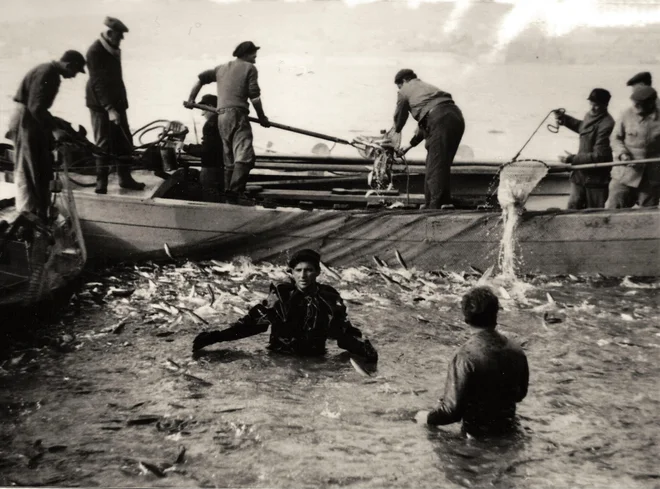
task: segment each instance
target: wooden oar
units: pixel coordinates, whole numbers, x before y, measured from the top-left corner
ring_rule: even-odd
[[[353,144],[347,140],[328,135],[294,127],[273,122],[270,122],[270,126],[276,128],[287,131],[309,136],[333,142],[352,146]],[[186,102],[186,106],[217,113],[219,109],[209,106],[195,103],[187,104]],[[259,119],[252,117],[247,118],[252,122],[259,123]]]
[[[583,170],[612,167],[633,164],[660,163],[660,158],[651,158],[649,159],[633,160],[596,163],[574,165],[568,164],[558,164],[549,166],[549,173],[564,172],[566,171]]]

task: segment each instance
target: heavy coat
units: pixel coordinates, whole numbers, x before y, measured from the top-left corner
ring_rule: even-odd
[[[86,106],[94,111],[105,112],[111,108],[121,112],[128,109],[127,91],[124,84],[120,57],[113,55],[105,48],[100,40],[96,40],[88,50],[86,57],[89,76],[86,88]]]
[[[563,124],[569,129],[579,134],[579,148],[571,163],[575,165],[604,162],[609,162],[613,160],[610,138],[615,125],[614,120],[608,112],[594,117],[588,112],[583,121],[564,114]],[[601,169],[581,170],[573,171],[571,175],[571,181],[577,184],[587,186],[607,186],[610,179],[610,167]]]

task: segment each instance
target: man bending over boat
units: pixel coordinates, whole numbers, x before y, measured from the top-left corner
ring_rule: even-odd
[[[197,157],[201,158],[200,184],[203,190],[203,196],[205,201],[218,201],[221,193],[224,193],[224,162],[222,141],[218,129],[218,113],[204,110],[203,115],[206,120],[202,132],[202,140],[201,144],[190,144],[184,145],[183,150],[187,153]],[[207,94],[200,99],[201,104],[213,107],[217,106],[217,98],[215,95]]]
[[[582,121],[555,110],[556,122],[581,135],[577,154],[571,154],[564,156],[560,156],[560,161],[574,165],[604,162],[611,162],[613,158],[610,139],[615,123],[607,109],[611,96],[607,90],[600,88],[594,88],[587,99],[590,103],[591,108]],[[568,205],[568,209],[603,208],[607,199],[608,186],[610,178],[610,168],[598,168],[596,169],[572,171],[570,176],[571,188]]]
[[[270,294],[266,300],[250,309],[249,313],[225,330],[200,333],[194,340],[193,351],[197,351],[209,345],[220,342],[237,340],[266,332],[270,324],[271,329],[269,349],[277,352],[307,356],[320,356],[326,353],[326,339],[336,340],[339,347],[362,357],[369,362],[377,362],[378,354],[369,341],[362,338],[361,332],[351,324],[347,318],[345,306],[338,292],[330,286],[317,283],[316,279],[320,273],[320,255],[312,250],[304,249],[295,253],[288,264],[292,272],[293,282],[271,285]]]
[[[529,374],[527,359],[521,347],[511,341],[496,331],[499,302],[494,293],[487,287],[476,287],[465,294],[462,300],[462,308],[465,320],[470,327],[472,335],[471,339],[461,347],[450,362],[444,395],[436,409],[430,412],[421,410],[416,417],[418,424],[445,425],[461,421],[463,432],[472,436],[502,435],[514,431],[516,427],[516,403],[522,401],[527,394]]]
[[[425,204],[427,208],[438,209],[443,205],[451,204],[450,169],[459,146],[465,129],[465,124],[461,110],[455,104],[451,95],[419,79],[411,69],[402,69],[395,75],[395,83],[399,89],[393,128],[394,134],[400,134],[407,121],[409,112],[419,124],[416,132],[409,145],[400,150],[404,154],[425,139],[427,152],[425,182]]]
[[[53,173],[53,138],[59,140],[66,136],[65,131],[59,129],[55,120],[49,111],[59,90],[61,78],[73,78],[79,73],[84,73],[85,59],[78,51],[69,50],[64,53],[60,60],[38,65],[27,73],[23,79],[14,98],[18,105],[6,137],[15,143],[15,168],[14,175],[16,187],[16,211],[32,213],[46,221],[50,198],[50,183]]]
[[[233,194],[244,193],[250,170],[255,166],[256,157],[253,146],[253,134],[248,117],[249,111],[248,99],[252,102],[262,127],[270,127],[270,123],[264,112],[260,96],[261,92],[258,82],[258,73],[255,64],[259,47],[249,40],[238,45],[232,54],[237,58],[227,63],[201,73],[189,96],[188,101],[183,103],[185,107],[192,108],[189,104],[194,102],[202,86],[216,81],[217,91],[218,126],[224,149],[225,173],[225,189]]]

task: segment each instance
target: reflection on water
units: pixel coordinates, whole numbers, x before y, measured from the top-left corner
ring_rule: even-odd
[[[38,485],[57,474],[65,484],[129,486],[165,483],[172,486],[294,487],[654,487],[660,477],[657,466],[660,353],[658,282],[597,277],[539,277],[516,283],[498,277],[481,279],[476,272],[447,274],[395,268],[346,268],[320,278],[339,290],[347,302],[349,317],[372,341],[381,355],[377,370],[364,377],[353,368],[348,355],[330,342],[325,358],[296,358],[267,351],[268,334],[213,346],[192,357],[191,341],[201,329],[222,327],[237,319],[249,305],[266,297],[270,280],[287,278],[282,268],[240,260],[233,263],[203,262],[116,268],[94,278],[79,295],[80,314],[66,318],[67,353],[50,352],[50,343],[21,357],[25,344],[3,364],[2,385],[12,399],[0,399],[16,409],[0,411],[0,457],[4,462],[0,485],[9,485],[9,476]],[[530,364],[530,391],[518,408],[522,431],[511,440],[464,439],[458,424],[432,429],[413,423],[416,411],[430,409],[442,393],[448,364],[455,350],[469,338],[460,314],[460,297],[480,280],[494,287],[501,301],[500,331],[523,345]],[[10,453],[27,453],[36,440],[69,446],[65,455],[49,452],[40,460],[40,473],[29,469]],[[171,465],[182,445],[186,450],[186,462],[162,478],[141,472],[136,460]],[[146,415],[160,417],[160,424],[126,424],[126,420]],[[122,332],[112,333],[123,318],[129,318]],[[396,257],[380,257],[393,265]],[[56,327],[48,332],[61,338]]]

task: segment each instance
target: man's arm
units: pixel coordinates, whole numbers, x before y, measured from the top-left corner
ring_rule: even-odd
[[[571,116],[566,114],[562,114],[556,121],[561,125],[563,125],[574,132],[578,133],[580,125],[582,121]]]
[[[201,89],[204,85],[212,83],[216,81],[216,69],[211,69],[203,72],[198,75],[198,79],[192,89],[186,102],[184,102],[184,107],[191,109],[193,108],[187,104],[195,103],[196,98],[199,93]]]
[[[263,127],[270,127],[269,121],[265,114],[261,98],[261,91],[258,82],[258,71],[253,65],[248,72],[247,78],[248,82],[248,95],[256,112],[260,122]]]
[[[60,82],[59,76],[55,75],[51,72],[47,72],[41,74],[32,81],[28,103],[28,110],[37,121],[48,131],[54,130],[54,122],[49,111],[59,90]]]
[[[526,396],[528,391],[529,379],[529,368],[527,358],[523,355],[521,362],[521,366],[520,377],[517,395],[515,401],[520,403]]]
[[[460,352],[454,356],[449,367],[443,398],[439,402],[437,408],[430,412],[427,418],[428,425],[446,425],[462,420],[465,399],[471,366],[468,361],[462,358]]]
[[[397,98],[397,102],[394,117],[394,128],[395,132],[400,133],[403,129],[407,121],[409,113],[410,106],[407,98],[399,91]]]
[[[362,338],[362,334],[360,330],[352,325],[347,317],[345,304],[337,292],[330,297],[321,298],[326,302],[333,312],[332,319],[330,325],[329,337],[336,340],[338,347],[365,358],[369,362],[378,362],[378,353],[372,345],[369,340]]]
[[[595,144],[591,152],[583,153],[579,153],[574,156],[571,162],[573,164],[584,164],[611,161],[612,155],[612,151],[610,143],[610,137],[614,129],[614,124],[612,120],[608,119],[598,124]]]
[[[275,317],[278,313],[279,297],[274,287],[275,286],[271,286],[271,292],[267,299],[251,308],[247,315],[241,318],[229,327],[220,331],[203,332],[197,335],[193,343],[193,352],[215,343],[236,340],[256,335],[267,331],[269,326],[276,319]]]
[[[614,160],[628,160],[632,159],[632,154],[625,145],[625,136],[626,132],[625,127],[625,112],[616,124],[613,134],[612,141],[611,139]]]

